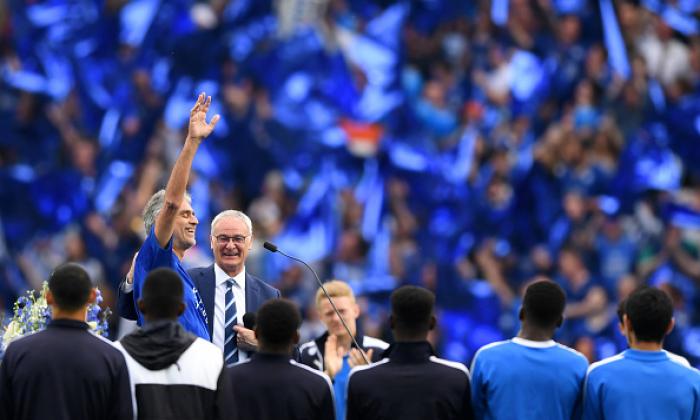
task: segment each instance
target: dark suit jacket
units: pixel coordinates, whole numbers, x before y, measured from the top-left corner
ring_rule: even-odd
[[[215,296],[215,279],[214,266],[213,264],[208,267],[190,269],[188,271],[202,298],[207,315],[208,321],[208,329],[211,337],[213,337],[214,304]],[[246,312],[256,312],[265,301],[281,297],[280,291],[246,272],[245,290]],[[136,311],[133,299],[133,292],[127,293],[122,292],[122,287],[119,286],[118,304],[117,304],[120,316],[127,319],[136,320]]]

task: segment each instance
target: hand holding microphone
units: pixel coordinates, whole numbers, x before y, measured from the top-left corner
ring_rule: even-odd
[[[252,312],[248,312],[243,315],[243,326],[237,324],[232,327],[236,333],[237,347],[241,350],[250,352],[251,351],[257,351],[258,345],[254,330],[256,321],[256,314]]]

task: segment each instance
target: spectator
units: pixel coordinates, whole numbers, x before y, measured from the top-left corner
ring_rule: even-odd
[[[571,345],[578,338],[598,331],[604,327],[607,298],[605,291],[595,280],[583,262],[580,254],[571,248],[561,249],[559,257],[559,276],[558,281],[567,295],[567,305],[563,315],[567,318],[567,323],[562,330],[562,340]]]

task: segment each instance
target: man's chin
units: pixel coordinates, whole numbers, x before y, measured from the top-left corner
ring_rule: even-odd
[[[222,270],[228,274],[235,273],[241,265],[240,260],[235,263],[226,261],[219,261],[217,263]]]
[[[181,245],[182,249],[187,250],[195,246],[196,244],[196,239],[192,239],[187,239],[179,241]]]

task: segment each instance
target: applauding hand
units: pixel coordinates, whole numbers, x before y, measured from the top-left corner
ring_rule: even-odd
[[[324,358],[324,371],[332,380],[337,372],[341,370],[345,353],[345,349],[337,344],[337,337],[334,335],[329,335],[325,343]]]

